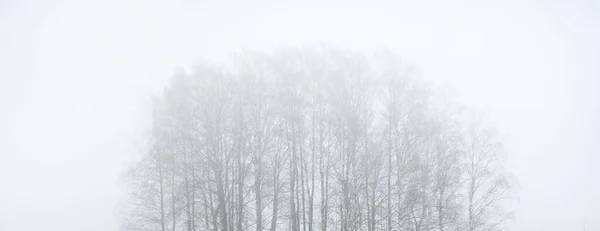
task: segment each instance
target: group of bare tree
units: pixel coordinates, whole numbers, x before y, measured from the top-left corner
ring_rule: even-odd
[[[429,90],[426,85],[402,65],[397,57],[389,53],[366,54],[327,49],[289,49],[267,54],[249,52],[236,56],[228,66],[197,64],[192,71],[176,73],[162,93],[153,99],[152,121],[142,155],[128,173],[127,182],[131,190],[122,228],[126,230],[186,231],[199,230],[291,230],[295,231],[332,230],[412,230],[416,231],[445,230],[464,230],[473,231],[501,229],[509,213],[502,204],[509,194],[509,182],[502,170],[502,146],[494,130],[467,118],[461,110]]]

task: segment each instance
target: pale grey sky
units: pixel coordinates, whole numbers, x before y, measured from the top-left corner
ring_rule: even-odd
[[[583,230],[583,218],[587,219],[587,230],[600,230],[600,43],[600,1],[499,1],[495,3],[480,1],[345,1],[304,1],[300,4],[255,1],[251,4],[240,1],[227,1],[217,4],[212,1],[4,1],[0,1],[0,231],[25,230],[97,231],[118,230],[115,206],[121,197],[118,176],[124,167],[150,93],[160,89],[177,66],[189,67],[197,57],[218,59],[242,48],[264,49],[317,42],[327,42],[341,48],[362,49],[390,48],[403,56],[406,61],[419,68],[421,75],[437,84],[453,85],[456,99],[469,107],[485,111],[491,122],[509,136],[509,169],[517,176],[521,186],[515,219],[510,230],[519,231]]]

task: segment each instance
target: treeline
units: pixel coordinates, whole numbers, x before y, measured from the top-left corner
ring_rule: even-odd
[[[126,180],[130,189],[122,230],[190,231],[195,230],[291,230],[295,231],[332,230],[412,230],[416,231],[445,230],[465,230],[472,231],[501,229],[509,214],[503,202],[508,199],[510,184],[502,169],[502,145],[493,129],[484,126],[431,90],[393,55],[385,52],[373,54],[345,52],[331,49],[289,49],[267,54],[248,52],[235,56],[227,66],[196,64],[192,71],[176,73],[162,93],[153,98],[153,110],[148,116],[152,118],[142,154],[128,172]]]

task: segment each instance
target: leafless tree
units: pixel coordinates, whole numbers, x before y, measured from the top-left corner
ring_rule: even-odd
[[[465,140],[465,151],[464,162],[466,186],[467,206],[467,225],[466,229],[470,231],[489,230],[500,230],[504,221],[510,217],[508,212],[503,207],[505,201],[509,199],[510,194],[509,191],[511,187],[508,176],[502,171],[503,149],[501,141],[497,133],[494,129],[483,127],[480,119],[472,119],[466,129]]]
[[[413,231],[492,230],[501,228],[508,214],[504,207],[504,199],[508,198],[510,185],[502,169],[501,142],[493,130],[465,117],[457,106],[446,101],[400,62],[399,57],[388,53],[370,54],[323,48],[282,49],[271,54],[247,51],[239,54],[227,65],[199,63],[190,71],[178,71],[153,102],[152,121],[142,154],[130,169],[127,179],[131,190],[129,207],[123,229],[173,231],[219,230],[223,231],[264,230],[324,231],[329,230],[409,230]]]

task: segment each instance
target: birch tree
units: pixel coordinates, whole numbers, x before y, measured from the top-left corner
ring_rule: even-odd
[[[203,230],[239,231],[246,230],[291,230],[295,231],[358,230],[439,231],[462,230],[476,231],[501,229],[510,212],[505,206],[510,194],[510,183],[503,168],[501,140],[493,129],[465,116],[459,106],[447,101],[394,55],[386,52],[375,54],[344,51],[321,47],[280,50],[272,53],[244,52],[222,65],[198,63],[189,71],[178,71],[155,98],[142,153],[130,168],[126,180],[131,189],[127,211],[122,228],[128,230],[190,231]]]
[[[467,205],[467,225],[466,229],[470,231],[489,230],[500,230],[504,221],[509,218],[510,214],[505,211],[502,202],[509,199],[510,182],[507,176],[502,170],[503,148],[497,133],[494,129],[483,127],[479,119],[472,120],[467,128],[465,138],[465,169]]]

